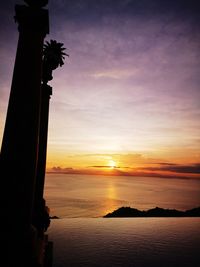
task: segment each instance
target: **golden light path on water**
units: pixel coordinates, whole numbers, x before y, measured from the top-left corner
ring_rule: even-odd
[[[115,199],[118,199],[117,193],[117,189],[114,183],[112,182],[114,181],[109,181],[108,185],[107,190],[106,192],[108,201],[106,202],[104,214],[107,214],[108,212],[112,212],[115,207]]]
[[[145,210],[156,207],[185,210],[200,206],[200,180],[196,179],[192,179],[188,180],[184,179],[165,179],[161,178],[113,176],[97,175],[85,175],[47,174],[45,188],[45,196],[47,203],[51,211],[51,215],[55,215],[63,218],[66,217],[100,217],[122,206],[130,206],[138,209]]]

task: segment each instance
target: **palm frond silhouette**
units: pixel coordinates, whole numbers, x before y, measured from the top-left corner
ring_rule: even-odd
[[[64,65],[65,56],[69,56],[68,57],[70,56],[63,51],[67,49],[63,47],[63,43],[60,43],[55,40],[50,40],[50,42],[46,41],[43,48],[43,81],[46,82],[47,82],[53,78],[52,75],[52,71],[59,67],[60,65],[60,67]]]

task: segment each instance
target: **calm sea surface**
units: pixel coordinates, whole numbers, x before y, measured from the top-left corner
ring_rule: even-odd
[[[48,231],[49,239],[53,241],[54,247],[53,255],[54,259],[54,263],[53,267],[200,267],[200,218],[91,218],[94,217],[101,217],[119,207],[124,206],[131,206],[136,208],[145,210],[157,206],[165,208],[174,208],[183,210],[195,207],[200,206],[200,180],[165,179],[134,177],[122,177],[52,174],[47,174],[46,179],[45,192],[45,196],[47,203],[51,210],[51,215],[57,215],[63,219],[53,220]]]
[[[200,267],[200,218],[108,218],[67,218],[65,219],[53,220],[49,230],[49,239],[54,242],[53,257],[53,267]]]
[[[51,211],[51,215],[56,215],[62,218],[83,217],[101,217],[107,213],[112,211],[117,208],[123,206],[129,206],[144,210],[158,206],[164,208],[174,208],[182,210],[189,209],[195,207],[200,206],[200,180],[167,179],[143,177],[104,176],[55,174],[46,174],[45,193],[45,197],[49,206]]]

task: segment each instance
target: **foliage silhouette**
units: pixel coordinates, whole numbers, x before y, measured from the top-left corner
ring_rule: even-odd
[[[53,79],[52,75],[52,71],[59,67],[60,66],[61,68],[64,64],[65,55],[69,57],[69,55],[63,52],[66,48],[63,47],[63,43],[60,43],[55,40],[50,40],[50,42],[46,41],[43,48],[43,74],[42,78],[43,82],[47,84],[48,82],[49,81]]]

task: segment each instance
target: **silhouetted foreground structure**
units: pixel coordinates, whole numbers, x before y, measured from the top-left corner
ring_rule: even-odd
[[[46,243],[51,250],[53,247],[47,242],[44,233],[48,227],[50,222],[48,209],[43,198],[44,181],[45,173],[48,124],[49,100],[52,93],[52,88],[47,84],[52,78],[52,71],[63,64],[64,53],[63,52],[62,44],[55,41],[51,41],[55,45],[47,44],[43,52],[43,45],[45,36],[49,33],[48,11],[42,7],[48,3],[48,0],[24,0],[29,6],[21,5],[15,5],[15,20],[18,24],[19,38],[8,108],[4,133],[0,157],[0,164],[2,195],[2,202],[3,206],[1,212],[2,216],[1,221],[2,239],[3,251],[1,259],[1,265],[5,267],[43,266],[50,261],[44,260]]]
[[[157,207],[146,211],[141,211],[137,209],[129,207],[122,207],[104,216],[104,218],[119,217],[200,217],[200,207],[189,210],[183,211],[181,211],[173,209],[165,209]]]

